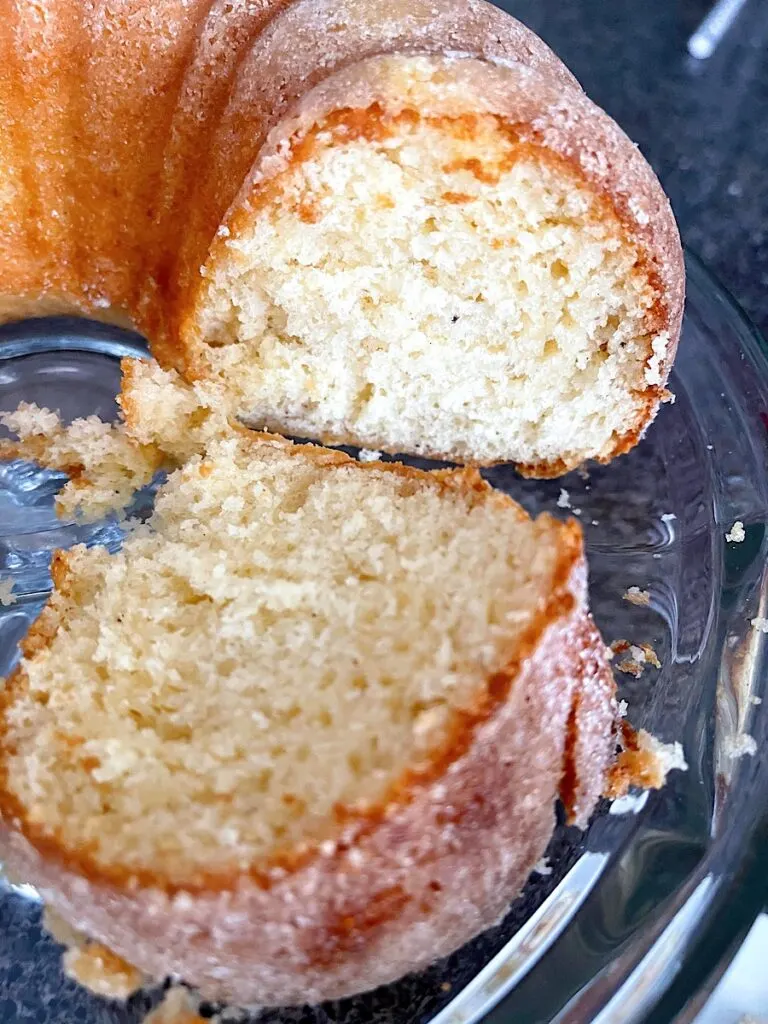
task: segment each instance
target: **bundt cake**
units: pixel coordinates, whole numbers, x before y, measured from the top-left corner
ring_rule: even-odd
[[[132,526],[121,552],[79,547],[54,557],[54,594],[23,645],[23,659],[3,691],[0,715],[0,848],[11,871],[38,887],[50,908],[96,944],[68,956],[69,972],[113,994],[136,979],[178,975],[207,996],[243,1004],[310,1002],[349,995],[429,964],[497,921],[546,848],[559,796],[571,821],[583,826],[608,782],[618,736],[614,686],[604,647],[586,610],[586,577],[580,528],[543,515],[534,521],[471,469],[425,473],[395,464],[358,463],[341,453],[236,428],[211,439],[161,486],[150,521]],[[75,426],[68,457],[87,446],[90,430]],[[118,964],[118,979],[101,979],[104,964]]]
[[[678,233],[663,190],[639,152],[611,120],[588,100],[571,74],[541,41],[512,18],[480,0],[93,0],[0,0],[0,320],[63,311],[127,320],[146,334],[162,366],[216,385],[229,412],[254,426],[322,440],[478,463],[514,461],[528,474],[555,475],[591,458],[608,459],[634,445],[662,402],[681,324],[684,276]]]

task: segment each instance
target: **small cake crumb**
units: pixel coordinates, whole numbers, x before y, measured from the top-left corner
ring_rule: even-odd
[[[744,526],[742,521],[736,520],[730,530],[725,536],[726,542],[739,543],[743,542],[746,536]]]
[[[175,985],[166,991],[160,1004],[144,1019],[143,1024],[209,1024],[199,1015],[199,999],[189,990],[183,986]]]
[[[762,704],[762,698],[756,695],[752,695],[750,699],[753,705],[758,706]]]
[[[750,735],[741,733],[736,736],[728,739],[723,744],[723,752],[729,759],[735,759],[745,756],[752,756],[756,754],[757,750],[757,745],[755,739]]]
[[[441,991],[446,993],[451,991],[453,985],[449,982],[445,981],[440,985]]]
[[[617,668],[621,671],[632,675],[636,678],[642,674],[646,665],[650,665],[656,668],[660,668],[661,664],[653,647],[647,643],[634,644],[627,640],[619,639],[610,644],[612,655],[628,653],[629,657],[618,663]]]
[[[533,868],[531,872],[544,876],[552,875],[552,867],[549,861],[546,857],[541,857]]]
[[[361,448],[358,453],[358,460],[365,463],[379,461],[382,457],[382,452],[378,450],[374,450],[365,448]]]
[[[617,758],[611,771],[610,781],[605,795],[611,799],[624,796],[632,786],[649,789],[659,789],[664,786],[668,774],[674,770],[684,771],[688,769],[680,742],[664,743],[643,729],[636,731],[624,721],[621,724],[623,748]]]
[[[636,606],[650,606],[650,593],[635,586],[630,586],[623,595],[623,599]]]
[[[7,607],[16,603],[17,598],[13,591],[14,584],[12,580],[8,578],[0,580],[0,606]]]
[[[98,942],[91,942],[83,947],[69,948],[62,957],[63,970],[66,976],[97,995],[119,1000],[126,1000],[143,986],[143,976],[137,969]]]
[[[760,616],[751,619],[751,626],[755,629],[764,633],[768,633],[768,618]]]
[[[661,662],[655,650],[651,644],[646,642],[643,642],[639,645],[645,656],[645,661],[657,669],[661,669]]]
[[[619,718],[626,718],[628,713],[628,701],[621,699],[618,704],[618,714]]]
[[[571,507],[570,500],[569,492],[565,489],[561,488],[557,502],[557,507],[566,509]]]

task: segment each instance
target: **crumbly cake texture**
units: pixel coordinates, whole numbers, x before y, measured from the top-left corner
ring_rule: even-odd
[[[63,424],[58,413],[29,403],[21,403],[14,412],[0,412],[0,423],[16,435],[16,440],[0,439],[0,459],[23,458],[66,473],[69,479],[57,496],[55,509],[61,518],[83,517],[95,521],[108,513],[126,508],[137,491],[151,482],[156,472],[166,465],[169,457],[155,446],[139,444],[122,429],[106,423],[94,416],[78,419],[68,425]]]
[[[121,391],[117,399],[121,414],[119,422],[108,424],[93,415],[64,424],[59,413],[24,401],[12,412],[0,412],[0,423],[15,435],[15,439],[0,439],[0,459],[25,459],[67,474],[69,478],[57,495],[56,506],[58,517],[96,521],[111,513],[123,514],[137,492],[151,483],[159,471],[176,468],[193,455],[202,454],[210,440],[249,432],[228,417],[224,388],[205,382],[189,385],[174,371],[165,371],[154,361],[123,359]]]
[[[547,845],[557,796],[582,826],[606,782],[615,744],[616,705],[603,645],[585,610],[585,574],[579,529],[544,516],[534,521],[470,470],[436,474],[351,460],[339,453],[237,432],[211,442],[168,478],[147,529],[134,531],[119,554],[78,548],[56,557],[56,592],[26,642],[22,664],[4,691],[2,746],[3,846],[13,870],[32,881],[64,920],[152,978],[171,973],[191,980],[207,996],[241,1004],[316,1001],[373,987],[446,953],[498,919]]]
[[[148,335],[159,361],[191,378],[223,381],[231,412],[264,427],[382,450],[445,456],[466,463],[516,462],[529,474],[556,475],[588,458],[608,459],[634,445],[658,408],[679,335],[684,276],[678,233],[661,187],[634,146],[585,96],[569,72],[535,36],[503,12],[473,0],[389,4],[381,0],[269,0],[257,8],[245,0],[101,0],[76,10],[53,0],[32,4],[0,2],[0,165],[6,170],[0,203],[0,318],[66,310],[131,322]]]

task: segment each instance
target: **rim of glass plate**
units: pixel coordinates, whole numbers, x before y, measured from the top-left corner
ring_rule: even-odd
[[[11,322],[0,326],[0,362],[18,358],[58,351],[73,351],[86,352],[117,359],[127,357],[147,359],[148,355],[147,343],[140,334],[115,324],[70,316],[35,318]]]

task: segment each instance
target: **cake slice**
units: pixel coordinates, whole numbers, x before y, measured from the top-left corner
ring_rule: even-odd
[[[229,431],[187,458],[160,489],[152,519],[131,531],[120,553],[78,547],[54,558],[55,592],[24,644],[22,662],[4,689],[0,730],[0,846],[11,871],[35,885],[59,917],[150,978],[179,975],[208,997],[246,1005],[321,1001],[372,988],[443,956],[498,920],[546,848],[559,798],[570,821],[584,825],[608,781],[617,738],[614,686],[604,648],[586,609],[586,575],[579,527],[544,515],[533,521],[509,498],[489,488],[474,470],[425,473],[395,465],[359,464],[343,454],[244,431]]]
[[[162,362],[175,364],[188,379],[218,382],[233,414],[256,426],[294,436],[477,464],[513,461],[528,475],[555,476],[591,459],[606,461],[634,446],[667,395],[665,385],[680,333],[684,284],[682,253],[675,223],[661,187],[637,149],[581,90],[544,69],[452,56],[377,55],[339,71],[303,96],[283,122],[274,127],[181,305],[177,346],[154,348]],[[284,53],[292,9],[277,19],[269,40],[276,80],[300,58]],[[262,103],[263,82],[254,64],[252,97]]]

